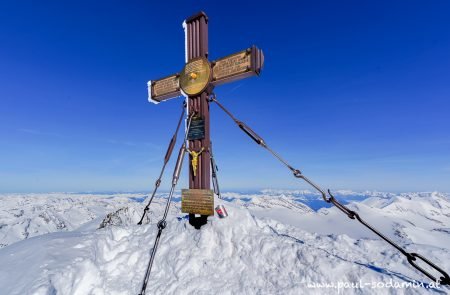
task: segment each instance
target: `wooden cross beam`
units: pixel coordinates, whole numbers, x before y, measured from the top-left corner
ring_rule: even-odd
[[[199,12],[184,21],[183,26],[185,33],[185,39],[186,63],[181,72],[156,80],[148,82],[148,100],[156,104],[182,95],[186,97],[189,115],[194,111],[196,115],[191,123],[192,127],[188,134],[189,146],[189,151],[194,152],[190,157],[189,178],[189,189],[210,189],[210,152],[202,152],[198,156],[197,167],[193,167],[193,156],[202,150],[208,151],[210,144],[210,120],[208,98],[215,86],[261,74],[264,61],[263,51],[254,46],[211,62],[208,59],[208,16],[203,12]],[[206,223],[207,214],[196,219],[194,214],[189,214],[189,222],[197,228]]]

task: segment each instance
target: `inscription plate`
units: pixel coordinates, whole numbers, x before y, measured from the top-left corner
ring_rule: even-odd
[[[187,139],[190,140],[200,140],[205,138],[205,124],[204,120],[200,117],[193,117],[191,121],[190,126],[188,133]]]
[[[212,190],[202,189],[182,189],[182,207],[181,211],[184,213],[195,214],[208,215],[214,215],[214,198]]]
[[[152,84],[152,98],[156,98],[163,95],[171,93],[176,92],[179,90],[179,80],[177,75],[173,75],[156,81],[155,80]]]
[[[251,70],[251,56],[250,52],[244,51],[238,53],[237,53],[224,58],[220,59],[216,61],[213,67],[213,80],[217,80],[231,76],[237,75]]]

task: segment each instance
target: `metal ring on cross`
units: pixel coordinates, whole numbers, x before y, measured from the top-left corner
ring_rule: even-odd
[[[211,68],[210,64],[206,58],[200,57],[191,60],[186,64],[180,74],[179,80],[179,84],[184,93],[190,96],[194,96],[199,94],[205,90],[209,83],[211,78]]]

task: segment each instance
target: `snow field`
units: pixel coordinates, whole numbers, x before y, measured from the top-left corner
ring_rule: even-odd
[[[244,206],[239,202],[224,202],[230,217],[223,219],[210,216],[208,224],[199,231],[191,227],[180,212],[178,203],[174,203],[170,211],[150,277],[146,294],[337,294],[337,289],[321,289],[307,288],[310,283],[353,282],[411,282],[415,280],[428,283],[427,279],[413,269],[401,254],[381,240],[353,233],[350,225],[356,222],[344,217],[333,225],[349,233],[318,233],[310,229],[323,218],[326,222],[320,225],[329,230],[335,217],[335,209],[324,209],[314,212],[302,206],[289,206],[289,199],[282,199],[262,208],[265,203],[260,200],[250,201]],[[75,230],[45,234],[14,243],[0,250],[0,294],[84,294],[138,294],[157,230],[156,224],[165,206],[165,200],[157,198],[151,208],[150,223],[140,226],[135,225],[139,219],[143,204],[128,201],[126,210],[117,210],[105,227],[98,230],[100,220],[89,226],[82,226]],[[448,228],[448,200],[439,195],[425,198],[402,198],[395,200],[369,199],[352,205],[369,217],[374,225],[383,224],[388,228],[393,227],[390,234],[410,252],[416,251],[448,271],[450,267],[449,245],[435,242],[443,237],[448,238],[448,232],[432,230]],[[450,289],[429,290],[422,288],[382,288],[342,289],[341,294],[446,294]],[[398,230],[407,236],[393,234]],[[395,218],[395,225],[389,222],[390,218]],[[426,239],[426,234],[436,239]],[[374,202],[378,206],[370,207]],[[413,225],[406,220],[412,220]]]

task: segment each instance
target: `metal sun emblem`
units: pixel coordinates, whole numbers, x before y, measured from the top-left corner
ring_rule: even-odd
[[[180,74],[179,80],[179,84],[184,93],[190,96],[193,96],[199,94],[204,91],[210,81],[211,75],[211,69],[210,64],[206,58],[197,58],[193,59],[187,63]]]

